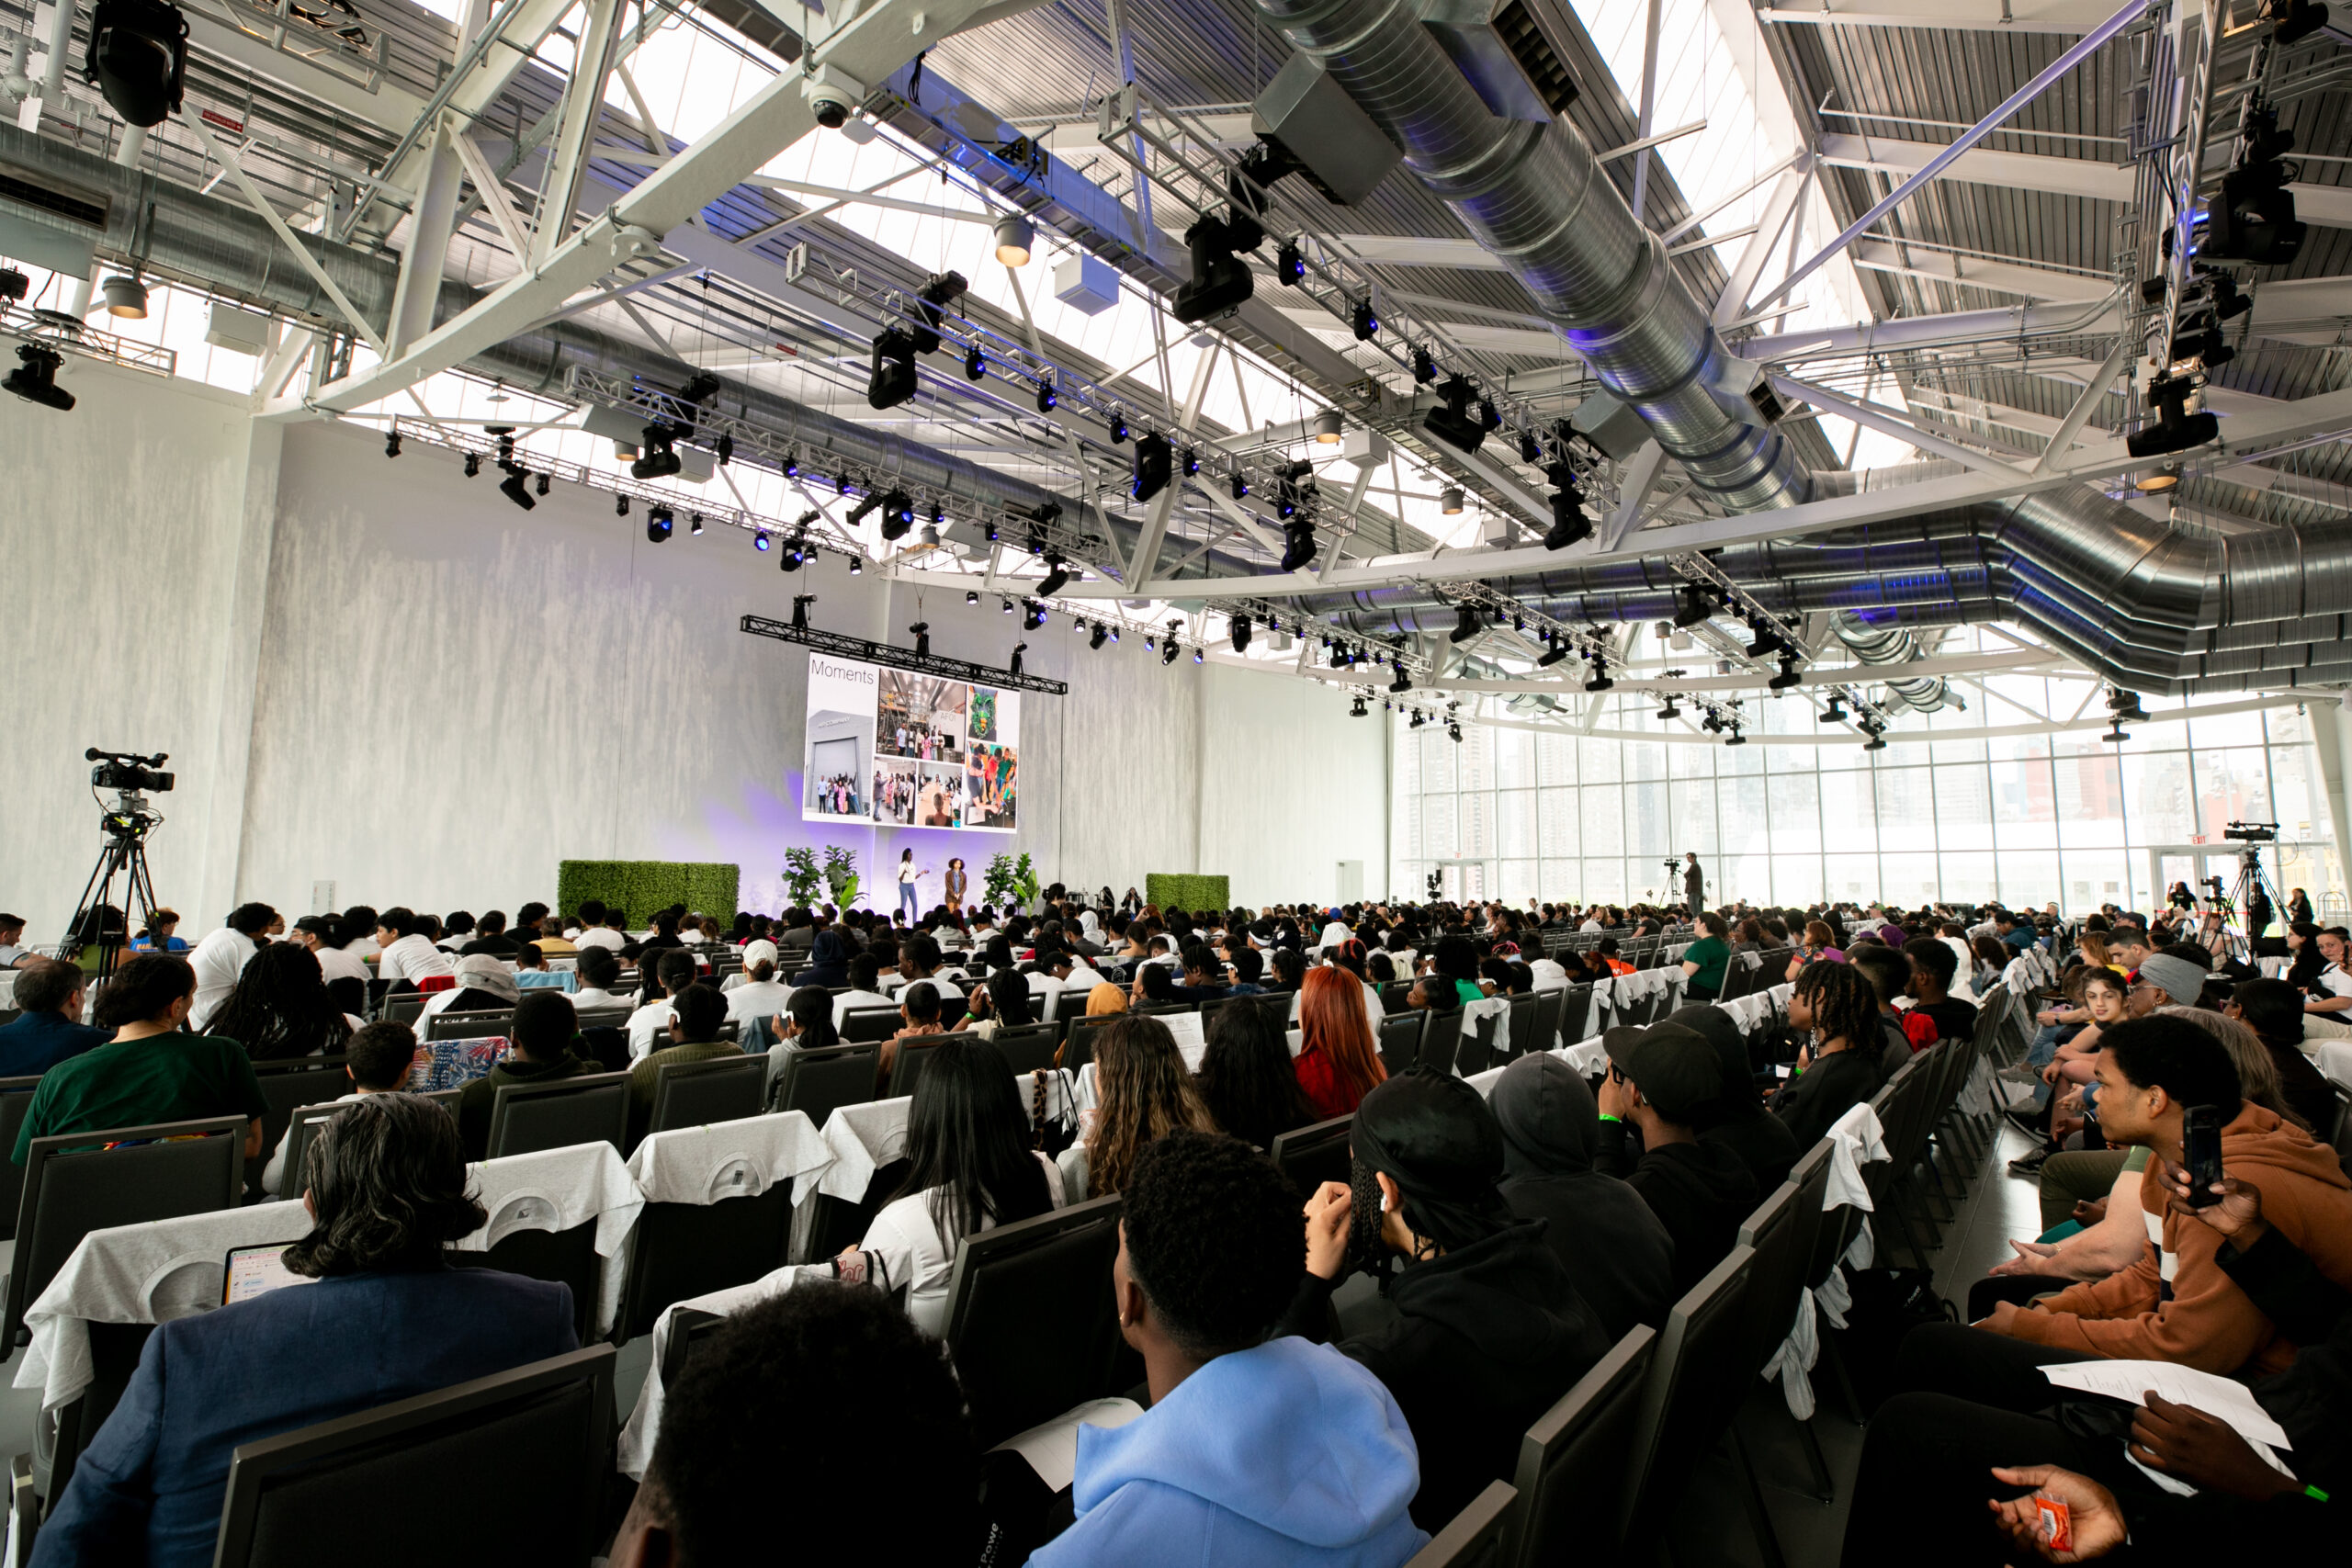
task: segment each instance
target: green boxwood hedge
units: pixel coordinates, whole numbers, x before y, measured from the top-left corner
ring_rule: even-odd
[[[1229,908],[1229,878],[1223,874],[1148,874],[1145,887],[1146,900],[1164,909],[1172,905],[1189,911]]]
[[[560,863],[557,900],[560,913],[573,914],[590,897],[624,910],[632,923],[642,927],[654,911],[678,903],[727,923],[738,908],[740,867],[734,863],[566,860]]]

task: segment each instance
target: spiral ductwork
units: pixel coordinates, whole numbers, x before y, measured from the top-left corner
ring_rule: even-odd
[[[1849,614],[1840,614],[1830,620],[1830,631],[1860,663],[1882,666],[1898,666],[1909,663],[1919,654],[1919,643],[1912,626],[1901,625],[1875,625]],[[1891,694],[1917,711],[1930,712],[1943,707],[1950,695],[1946,682],[1936,678],[1890,678],[1885,685]]]
[[[1775,612],[1831,613],[1839,636],[1866,663],[1901,659],[1912,628],[1964,623],[2018,621],[2100,674],[2136,690],[2174,693],[2340,682],[2352,677],[2352,656],[2337,644],[2352,608],[2352,523],[2212,539],[2182,535],[2090,487],[2076,485],[2015,499],[1923,510],[1902,522],[1709,553],[1733,581]],[[1542,313],[1559,323],[1606,389],[1634,408],[1702,491],[1731,512],[1749,512],[1892,484],[1925,484],[1960,470],[1929,461],[1867,474],[1802,472],[1788,446],[1737,396],[1710,318],[1569,124],[1498,118],[1427,27],[1418,0],[1257,0],[1296,49],[1313,57],[1403,151],[1405,164],[1525,287]],[[1497,590],[1563,619],[1605,623],[1668,617],[1680,579],[1661,560],[1540,572],[1492,582]],[[1428,590],[1409,585],[1305,601],[1306,607],[1363,632],[1444,630],[1453,613]],[[1939,682],[1895,682],[1906,701],[1936,706]]]

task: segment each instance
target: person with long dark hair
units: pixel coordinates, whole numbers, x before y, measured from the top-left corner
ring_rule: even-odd
[[[1100,1101],[1091,1131],[1059,1156],[1066,1190],[1071,1201],[1119,1192],[1138,1152],[1148,1141],[1182,1127],[1203,1132],[1218,1131],[1170,1031],[1155,1017],[1132,1017],[1114,1024],[1101,1026],[1092,1040]]]
[[[1274,1136],[1309,1124],[1317,1115],[1302,1090],[1277,1014],[1264,1005],[1232,1001],[1212,1015],[1206,1029],[1206,1048],[1196,1080],[1202,1099],[1217,1125],[1227,1133],[1261,1149],[1271,1149]]]
[[[982,1040],[991,1039],[1002,1029],[1025,1027],[1036,1021],[1037,1004],[1025,976],[1013,966],[992,967],[981,984],[966,998],[967,1010],[953,1027]]]
[[[311,1284],[277,1289],[154,1328],[119,1403],[88,1444],[43,1525],[34,1561],[45,1564],[104,1562],[191,1568],[212,1561],[232,1453],[239,1446],[563,1354],[577,1348],[570,1288],[494,1269],[447,1268],[445,1248],[485,1224],[485,1211],[470,1195],[456,1121],[439,1106],[412,1094],[376,1094],[345,1106],[319,1131],[297,1181],[314,1227],[282,1253],[285,1268]]]
[[[865,1255],[850,1267],[865,1269],[866,1282],[890,1290],[908,1287],[907,1312],[918,1326],[935,1336],[943,1331],[955,1259],[962,1241],[974,1235],[1063,1206],[1061,1181],[1049,1157],[1034,1148],[1029,1118],[1004,1055],[986,1040],[953,1035],[933,1051],[916,1085],[909,1112],[906,1180],[872,1222],[864,1238],[842,1256]]]
[[[1800,1151],[1812,1146],[1845,1111],[1872,1097],[1884,1081],[1880,1063],[1884,1044],[1875,988],[1855,964],[1821,960],[1807,965],[1795,979],[1788,1006],[1791,1027],[1812,1034],[1800,1053],[1792,1078],[1775,1093],[1770,1109],[1787,1128]]]
[[[229,997],[202,1031],[205,1035],[240,1042],[252,1060],[281,1060],[316,1055],[339,1055],[359,1022],[345,1013],[328,992],[318,958],[299,942],[273,942],[259,950],[245,965]]]

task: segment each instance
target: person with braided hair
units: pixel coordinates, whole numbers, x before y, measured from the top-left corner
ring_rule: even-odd
[[[1812,1146],[1851,1106],[1868,1100],[1883,1084],[1880,1060],[1883,1045],[1875,988],[1855,964],[1822,959],[1805,965],[1795,979],[1788,1008],[1792,1027],[1813,1034],[1800,1054],[1792,1079],[1775,1093],[1770,1109],[1790,1131],[1799,1150]]]

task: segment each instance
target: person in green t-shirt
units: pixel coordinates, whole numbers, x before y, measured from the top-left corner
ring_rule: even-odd
[[[97,998],[96,1021],[116,1030],[112,1040],[49,1069],[35,1091],[10,1157],[22,1167],[34,1139],[73,1133],[143,1126],[190,1119],[242,1114],[248,1119],[243,1155],[249,1159],[260,1155],[266,1101],[244,1047],[233,1040],[189,1035],[184,1030],[196,989],[196,974],[187,961],[174,954],[148,953],[130,958]]]
[[[1700,1001],[1713,1000],[1721,996],[1731,954],[1726,923],[1719,914],[1705,911],[1697,918],[1702,935],[1686,948],[1680,960],[1681,967],[1688,979],[1686,988],[1687,999]]]

